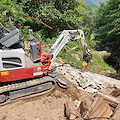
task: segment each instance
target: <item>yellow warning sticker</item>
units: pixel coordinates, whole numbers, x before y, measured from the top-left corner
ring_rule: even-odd
[[[42,89],[42,85],[41,87],[38,87],[38,89]]]
[[[1,76],[4,76],[9,75],[9,72],[7,71],[3,72],[1,72]]]
[[[37,70],[39,73],[41,71],[41,67],[38,67]]]

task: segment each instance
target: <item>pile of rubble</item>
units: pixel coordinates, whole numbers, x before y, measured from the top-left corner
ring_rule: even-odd
[[[82,74],[81,69],[78,69],[74,67],[72,67],[68,64],[65,64],[55,63],[51,66],[59,73],[63,75],[61,76],[63,76],[72,83],[79,89],[83,91],[89,92],[90,93],[94,93],[100,91],[105,92],[103,93],[107,92],[105,93],[112,92],[114,89],[119,88],[120,88],[120,81],[109,77],[107,77],[103,75],[98,74],[89,72],[85,72],[83,73]]]
[[[79,106],[78,103],[76,106],[72,101],[68,101],[65,105],[66,109],[66,113],[67,117],[71,120],[93,120],[91,119],[100,120],[98,119],[105,120],[120,120],[120,81],[115,79],[98,74],[89,72],[82,73],[81,70],[74,67],[72,67],[68,64],[64,64],[54,63],[52,66],[53,68],[65,78],[75,85],[78,89],[89,93],[93,95],[94,95],[94,101],[86,100],[88,99],[79,102]]]

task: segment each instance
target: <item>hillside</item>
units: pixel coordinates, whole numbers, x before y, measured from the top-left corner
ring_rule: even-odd
[[[99,7],[97,6],[99,6],[101,2],[105,2],[105,0],[83,0],[85,4],[89,4],[95,6]]]

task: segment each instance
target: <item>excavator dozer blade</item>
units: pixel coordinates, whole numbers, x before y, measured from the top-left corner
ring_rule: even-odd
[[[54,78],[54,81],[55,79],[57,83],[60,87],[64,88],[67,88],[68,81],[66,80],[56,72],[52,72],[47,75],[52,76],[50,77]]]

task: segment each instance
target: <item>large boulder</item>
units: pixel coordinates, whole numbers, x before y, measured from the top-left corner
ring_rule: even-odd
[[[110,57],[111,55],[111,53],[109,53],[106,51],[96,51],[93,53],[97,54],[103,58],[104,60]]]

